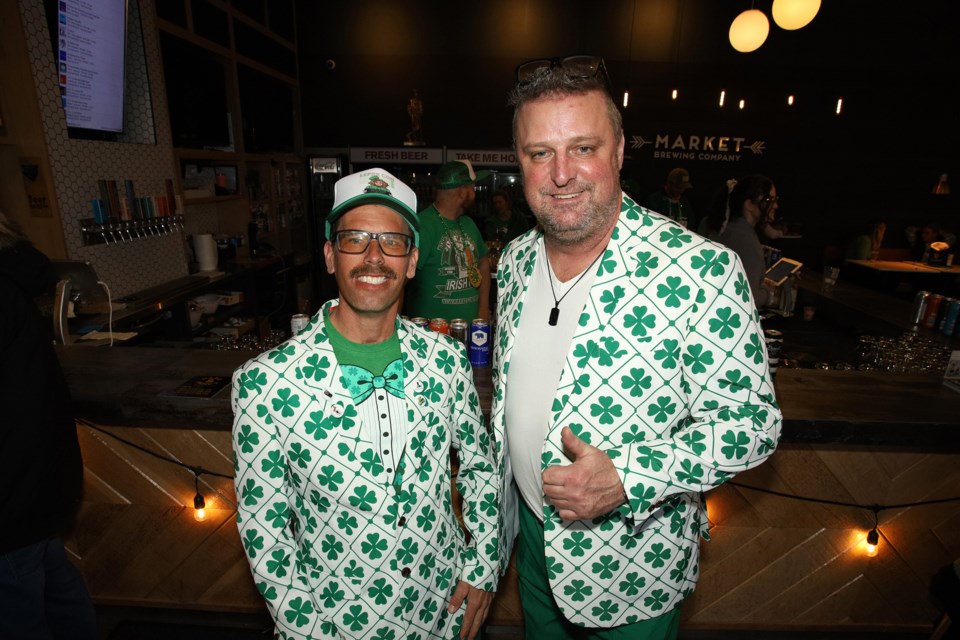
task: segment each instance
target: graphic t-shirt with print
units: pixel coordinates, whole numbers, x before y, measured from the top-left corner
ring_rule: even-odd
[[[473,220],[463,215],[456,221],[442,218],[434,204],[420,213],[420,242],[416,276],[408,285],[406,313],[411,316],[452,319],[459,318],[469,321],[478,317],[480,276],[478,269],[479,263],[488,253],[479,230]]]

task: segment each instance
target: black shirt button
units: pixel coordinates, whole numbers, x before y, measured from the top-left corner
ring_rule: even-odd
[[[383,432],[382,435],[384,437],[389,437],[389,432]]]
[[[410,576],[411,574],[411,569],[408,567],[404,567],[401,572],[402,577],[406,578]]]
[[[401,516],[398,520],[398,525],[400,526],[404,526],[406,522],[406,518],[403,516]]]
[[[382,401],[383,399],[384,401],[384,396],[379,394],[378,399]]]
[[[384,419],[387,417],[387,414],[384,413],[380,414],[380,416],[383,420]]]

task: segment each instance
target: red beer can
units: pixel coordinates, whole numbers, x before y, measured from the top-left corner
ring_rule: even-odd
[[[928,302],[923,322],[923,326],[929,329],[936,327],[936,322],[941,304],[944,299],[944,296],[939,294],[931,294],[928,298]]]
[[[449,324],[447,320],[443,318],[435,318],[430,320],[429,325],[429,329],[433,331],[445,334],[449,334]]]

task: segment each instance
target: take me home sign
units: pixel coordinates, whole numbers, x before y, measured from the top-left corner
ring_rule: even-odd
[[[765,149],[765,141],[747,142],[747,138],[732,136],[678,134],[674,135],[657,133],[652,141],[638,135],[632,135],[631,149],[642,149],[649,145],[655,159],[712,161],[723,162],[739,162],[745,152],[749,152],[755,155],[762,155]]]

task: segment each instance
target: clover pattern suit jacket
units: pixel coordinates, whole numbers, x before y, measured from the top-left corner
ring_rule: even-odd
[[[747,280],[736,254],[623,197],[619,219],[603,257],[569,349],[554,400],[542,453],[543,469],[565,459],[560,430],[567,425],[582,439],[608,453],[620,476],[629,502],[594,521],[561,521],[554,506],[544,503],[545,553],[552,593],[566,618],[584,627],[612,627],[668,613],[693,591],[698,575],[699,539],[708,528],[702,493],[762,461],[773,452],[780,435],[781,418],[768,368],[765,346]],[[499,262],[498,323],[494,347],[494,404],[491,421],[509,488],[512,476],[504,438],[505,400],[510,391],[510,362],[527,287],[537,261],[546,259],[536,229],[509,244]],[[517,528],[517,494],[514,486],[506,495],[504,553],[508,557]]]
[[[324,327],[321,310],[298,336],[246,363],[234,373],[232,401],[235,415],[233,429],[239,528],[255,580],[284,638],[452,637],[464,608],[451,617],[445,609],[459,579],[491,592],[496,587],[502,477],[482,418],[468,358],[459,342],[397,319],[403,362],[406,411],[405,460],[400,487],[394,487],[392,470],[365,435],[361,421],[366,413],[358,410],[346,386]],[[463,496],[463,517],[473,539],[466,545],[451,504],[450,446],[459,449],[458,489]]]

